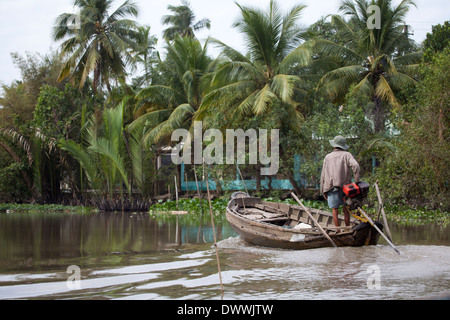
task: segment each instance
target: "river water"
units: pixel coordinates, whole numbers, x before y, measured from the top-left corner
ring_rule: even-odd
[[[221,299],[221,293],[211,225],[208,214],[175,216],[167,214],[151,215],[147,213],[98,213],[90,214],[13,212],[0,214],[0,299]],[[224,299],[277,299],[404,299],[441,298],[450,296],[450,228],[432,224],[413,226],[390,225],[394,242],[403,254],[399,255],[381,239],[379,245],[367,247],[326,248],[301,251],[281,250],[248,245],[236,236],[224,217],[220,215],[215,218],[222,279],[224,288]]]

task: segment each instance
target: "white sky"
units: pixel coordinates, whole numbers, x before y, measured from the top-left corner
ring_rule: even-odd
[[[51,31],[56,17],[60,14],[66,12],[74,12],[72,5],[73,0],[0,0],[0,83],[7,84],[12,81],[20,78],[20,72],[13,64],[9,52],[18,52],[23,55],[26,51],[33,52],[46,53],[51,49],[56,49],[59,44],[51,41]],[[203,40],[210,36],[216,38],[238,50],[243,51],[243,45],[241,35],[231,26],[239,14],[239,10],[234,0],[189,0],[196,15],[196,19],[209,18],[212,24],[210,30],[202,31],[196,34],[199,39]],[[431,26],[448,20],[450,16],[450,0],[416,0],[417,8],[412,7],[408,14],[406,23],[412,26],[414,33],[413,40],[420,42],[424,41],[427,32],[431,32]],[[180,5],[181,0],[135,0],[141,10],[137,22],[151,26],[151,33],[156,35],[159,40],[159,48],[163,47],[162,32],[166,27],[161,24],[161,17],[170,12],[166,9],[168,5]],[[298,3],[307,5],[299,22],[305,27],[315,22],[322,16],[338,13],[340,0],[278,0],[279,4],[286,10]],[[270,0],[238,0],[237,2],[245,6],[249,5],[266,9]],[[217,56],[217,50],[210,46],[210,56]],[[125,1],[123,0],[115,0],[113,10]],[[395,4],[399,4],[400,0],[394,0]]]

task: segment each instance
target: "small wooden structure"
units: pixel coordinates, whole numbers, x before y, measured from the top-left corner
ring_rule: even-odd
[[[247,197],[242,196],[232,199],[227,206],[226,217],[232,227],[242,239],[251,244],[270,247],[299,250],[332,246],[330,242],[313,222],[306,212],[300,206],[281,203],[265,202],[258,198]],[[337,246],[353,246],[376,245],[380,234],[369,224],[351,217],[350,226],[346,227],[342,216],[340,218],[340,226],[336,227],[333,222],[332,213],[315,209],[309,209],[312,215]],[[376,221],[377,226],[382,229],[383,225]]]

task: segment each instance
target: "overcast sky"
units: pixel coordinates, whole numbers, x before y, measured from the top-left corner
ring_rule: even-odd
[[[0,83],[7,84],[14,80],[20,79],[20,71],[13,65],[10,55],[11,51],[23,54],[28,51],[33,52],[45,53],[58,48],[58,43],[51,41],[51,31],[56,17],[60,14],[66,12],[74,12],[73,0],[0,0]],[[240,14],[234,0],[189,0],[196,15],[196,19],[209,18],[211,22],[211,29],[196,34],[199,39],[203,40],[210,36],[216,38],[238,50],[243,51],[242,39],[238,32],[230,26]],[[450,15],[450,0],[416,0],[417,8],[412,7],[405,22],[412,27],[415,41],[422,42],[425,38],[427,32],[431,32],[431,26],[448,20]],[[161,25],[161,17],[170,12],[166,9],[168,5],[180,5],[181,0],[135,0],[140,9],[140,15],[137,20],[141,24],[151,25],[151,33],[158,37],[160,47],[164,42],[162,38],[162,30],[167,27]],[[278,0],[281,6],[286,10],[298,3],[307,5],[299,22],[304,26],[308,26],[327,14],[333,14],[338,12],[340,0]],[[263,9],[267,8],[270,0],[237,0],[242,5],[256,6]],[[113,10],[119,6],[125,0],[115,0]],[[211,47],[211,55],[216,56],[218,52]],[[395,5],[401,0],[394,0]]]

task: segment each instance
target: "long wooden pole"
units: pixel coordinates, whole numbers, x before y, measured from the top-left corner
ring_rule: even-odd
[[[240,170],[239,165],[237,165],[237,168],[240,175],[241,180],[243,183],[246,193],[248,194],[248,190],[247,190],[245,182],[242,174]]]
[[[333,247],[337,248],[337,246],[335,243],[324,230],[319,224],[309,211],[302,203],[295,194],[295,193],[291,191],[291,194],[294,199],[300,204],[303,209],[308,215],[314,223],[333,246]]]
[[[378,180],[377,180],[374,185],[376,190],[377,195],[383,219],[384,227],[388,238],[392,241],[392,238],[390,230],[388,224],[386,215],[384,210],[384,206],[381,197],[381,195],[378,184]]]
[[[378,233],[383,237],[394,250],[400,255],[401,253],[387,237],[376,225],[368,215],[360,208],[358,209],[361,213],[368,221],[371,225],[371,226],[375,228]]]
[[[209,184],[208,180],[209,180],[208,174],[206,171],[206,182],[208,199],[210,212],[211,218],[212,228],[213,232],[214,244],[216,255],[218,270],[221,288],[221,296],[223,300],[223,298],[224,293],[223,286],[221,272],[219,256],[216,237],[215,228],[212,210],[211,198],[209,188]]]

